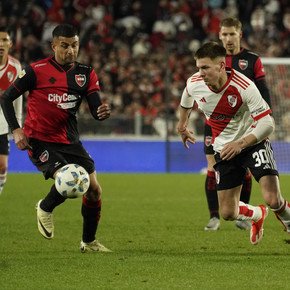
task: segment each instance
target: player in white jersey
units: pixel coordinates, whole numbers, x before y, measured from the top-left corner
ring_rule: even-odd
[[[190,143],[195,143],[195,138],[187,128],[188,118],[195,102],[204,114],[212,129],[216,164],[215,166],[219,204],[221,216],[226,220],[247,220],[252,222],[250,237],[250,242],[255,245],[263,238],[263,224],[269,209],[264,205],[254,206],[240,202],[240,194],[244,176],[248,167],[255,179],[259,182],[263,197],[266,203],[282,223],[287,232],[290,233],[290,204],[281,196],[278,174],[272,148],[268,137],[274,130],[274,121],[270,115],[271,111],[268,105],[264,100],[254,83],[244,75],[232,69],[227,69],[225,65],[226,51],[224,47],[214,42],[210,42],[203,45],[195,54],[196,64],[198,72],[189,78],[182,96],[180,106],[180,117],[177,129],[187,149]]]
[[[0,98],[4,92],[14,81],[17,77],[21,70],[21,66],[18,60],[9,55],[9,50],[12,46],[12,42],[10,38],[9,33],[5,27],[0,27]],[[9,130],[8,125],[2,111],[0,106],[0,195],[2,191],[7,178],[8,159],[9,149],[9,145],[8,136]],[[18,98],[14,103],[14,105],[18,122],[22,123],[22,98]]]

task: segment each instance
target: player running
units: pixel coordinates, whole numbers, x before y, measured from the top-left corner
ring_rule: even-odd
[[[246,49],[241,47],[242,31],[242,24],[238,19],[229,17],[222,20],[220,26],[219,37],[227,52],[226,59],[226,66],[234,69],[242,73],[254,82],[264,99],[269,105],[271,107],[269,91],[266,84],[264,68],[261,61],[260,57],[256,54]],[[218,202],[216,184],[214,168],[213,167],[215,163],[214,152],[211,142],[212,140],[212,135],[211,128],[208,122],[206,120],[204,130],[204,151],[206,155],[207,163],[207,174],[205,182],[205,189],[209,212],[210,214],[210,220],[204,229],[207,231],[211,231],[219,229],[220,225],[219,206]],[[249,203],[250,199],[252,184],[251,174],[248,170],[244,178],[240,200],[245,203]],[[251,228],[251,224],[247,221],[236,220],[236,226],[241,229],[247,229]]]
[[[79,49],[79,37],[75,28],[67,24],[60,24],[53,30],[52,48],[54,52],[54,56],[33,63],[26,68],[15,82],[5,93],[1,99],[2,107],[7,121],[13,133],[14,140],[19,150],[27,150],[31,161],[44,175],[45,179],[54,178],[57,171],[67,164],[76,163],[84,167],[90,176],[90,187],[83,197],[81,211],[83,218],[83,230],[80,248],[82,252],[109,252],[109,250],[96,240],[96,234],[101,212],[101,186],[97,180],[94,162],[83,146],[79,139],[76,114],[84,97],[87,101],[92,115],[96,120],[104,120],[110,116],[110,108],[108,104],[102,104],[99,94],[99,81],[94,69],[90,66],[76,62]],[[53,210],[66,200],[56,189],[54,184],[46,197],[37,203],[37,219],[39,232],[46,238],[51,240],[54,236]],[[23,130],[16,119],[12,103],[17,98],[28,90],[26,117]]]
[[[290,233],[290,204],[281,196],[278,174],[272,148],[268,136],[274,131],[274,121],[270,115],[271,111],[269,106],[263,98],[254,83],[248,78],[234,69],[226,68],[226,51],[224,47],[214,42],[210,42],[203,45],[195,54],[196,64],[199,71],[188,79],[182,95],[180,106],[180,118],[178,124],[178,131],[186,148],[188,148],[188,143],[195,143],[195,138],[187,128],[188,118],[195,101],[200,110],[204,113],[207,121],[212,129],[213,148],[216,163],[214,167],[216,174],[217,187],[221,216],[226,220],[238,220],[251,221],[250,242],[254,245],[258,244],[263,235],[263,224],[269,210],[264,205],[254,206],[240,201],[240,195],[244,176],[248,168],[259,183],[265,202],[281,221],[288,233]]]

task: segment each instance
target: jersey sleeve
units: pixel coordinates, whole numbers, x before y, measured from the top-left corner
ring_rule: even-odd
[[[188,109],[193,107],[194,103],[194,98],[189,94],[187,86],[186,86],[183,91],[180,104],[181,106],[182,107]]]
[[[250,112],[253,119],[256,121],[271,113],[271,109],[267,103],[262,97],[259,91],[256,86],[252,83],[247,89],[245,92],[245,99]]]
[[[22,122],[23,106],[23,97],[22,95],[16,99],[13,103],[16,115],[17,120],[20,125],[21,126],[22,126]],[[16,67],[17,71],[17,75],[19,76],[21,72],[21,67],[20,62]]]
[[[90,77],[88,89],[86,97],[90,111],[93,117],[97,120],[99,120],[99,118],[97,115],[97,108],[102,104],[101,99],[99,93],[100,89],[98,77],[94,70],[92,69],[90,73]]]

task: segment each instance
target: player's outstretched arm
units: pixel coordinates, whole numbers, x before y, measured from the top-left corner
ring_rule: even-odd
[[[188,143],[194,144],[196,140],[193,135],[193,132],[187,129],[188,122],[188,118],[192,109],[190,108],[184,108],[180,106],[179,111],[179,121],[177,125],[177,131],[180,135],[182,139],[183,145],[184,143],[185,148],[189,149],[189,145]]]

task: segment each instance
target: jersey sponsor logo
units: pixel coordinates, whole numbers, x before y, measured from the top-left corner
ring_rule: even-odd
[[[45,151],[43,151],[39,157],[39,160],[43,163],[47,161],[48,161],[49,157],[49,153],[46,149]]]
[[[7,73],[7,77],[10,83],[11,82],[14,80],[14,73],[10,71]]]
[[[20,78],[24,77],[26,73],[25,69],[24,69],[19,73],[18,77]]]
[[[83,87],[85,85],[86,81],[86,76],[82,74],[77,74],[79,75],[75,75],[75,80],[77,84],[81,87]]]
[[[67,109],[74,108],[76,105],[79,98],[79,96],[65,93],[61,95],[59,95],[55,93],[56,94],[48,94],[48,101],[51,102],[57,103],[57,107],[63,109]]]
[[[238,63],[239,66],[241,70],[245,70],[248,66],[248,61],[243,59],[240,59]]]
[[[234,95],[228,95],[227,97],[229,105],[232,107],[235,107],[237,105],[237,101],[238,97]]]

